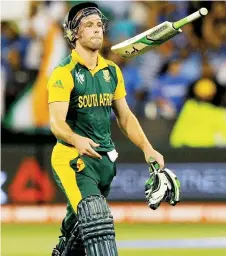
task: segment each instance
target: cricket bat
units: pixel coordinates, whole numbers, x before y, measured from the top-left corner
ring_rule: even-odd
[[[208,14],[208,10],[206,8],[202,8],[190,15],[178,21],[174,22],[170,22],[166,21],[134,37],[116,45],[112,46],[111,49],[114,53],[121,55],[122,57],[131,58],[139,55],[151,50],[156,47],[160,45],[182,32],[181,28],[187,24],[199,18]]]

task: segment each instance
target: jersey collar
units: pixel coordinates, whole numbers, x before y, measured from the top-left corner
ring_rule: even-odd
[[[103,69],[107,67],[108,67],[108,65],[106,61],[102,56],[98,54],[98,65],[94,68],[96,69],[90,70],[89,68],[89,70],[92,74],[93,75],[98,72],[98,71]],[[73,62],[78,63],[79,63],[84,66],[87,67],[83,58],[74,50],[72,50],[72,58]]]

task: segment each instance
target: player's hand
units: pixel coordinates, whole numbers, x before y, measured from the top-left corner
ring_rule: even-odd
[[[162,155],[157,151],[155,150],[151,147],[147,147],[144,151],[145,158],[147,163],[151,162],[150,161],[150,158],[154,158],[154,159],[159,165],[161,170],[164,166],[164,159]]]
[[[77,134],[74,134],[73,138],[71,143],[75,146],[78,151],[80,155],[87,155],[91,157],[96,158],[102,159],[101,155],[96,152],[93,148],[100,146],[100,144],[95,143],[93,140],[86,137],[81,136]]]
[[[150,177],[145,183],[145,196],[147,200],[148,204],[151,209],[156,210],[160,205],[166,195],[167,189],[167,180],[164,174],[157,172],[150,172]]]

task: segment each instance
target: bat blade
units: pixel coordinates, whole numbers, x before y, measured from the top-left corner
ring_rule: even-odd
[[[124,57],[129,58],[142,54],[160,45],[176,35],[181,32],[182,32],[181,29],[174,29],[172,23],[166,21],[153,28],[146,31],[134,37],[114,46],[110,49],[115,53],[118,54]]]
[[[112,46],[111,50],[115,53],[127,58],[131,58],[139,55],[151,50],[156,47],[167,41],[178,34],[183,31],[180,28],[193,21],[199,18],[208,14],[208,10],[205,8],[201,8],[201,9],[182,19],[173,23],[167,21],[134,37],[116,45]]]

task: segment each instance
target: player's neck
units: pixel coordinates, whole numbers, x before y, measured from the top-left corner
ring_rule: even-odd
[[[85,49],[79,45],[78,46],[77,44],[75,49],[77,53],[78,53],[80,57],[81,56],[84,61],[86,66],[87,66],[88,69],[92,70],[97,66],[98,56],[98,50],[94,51],[89,50]]]

